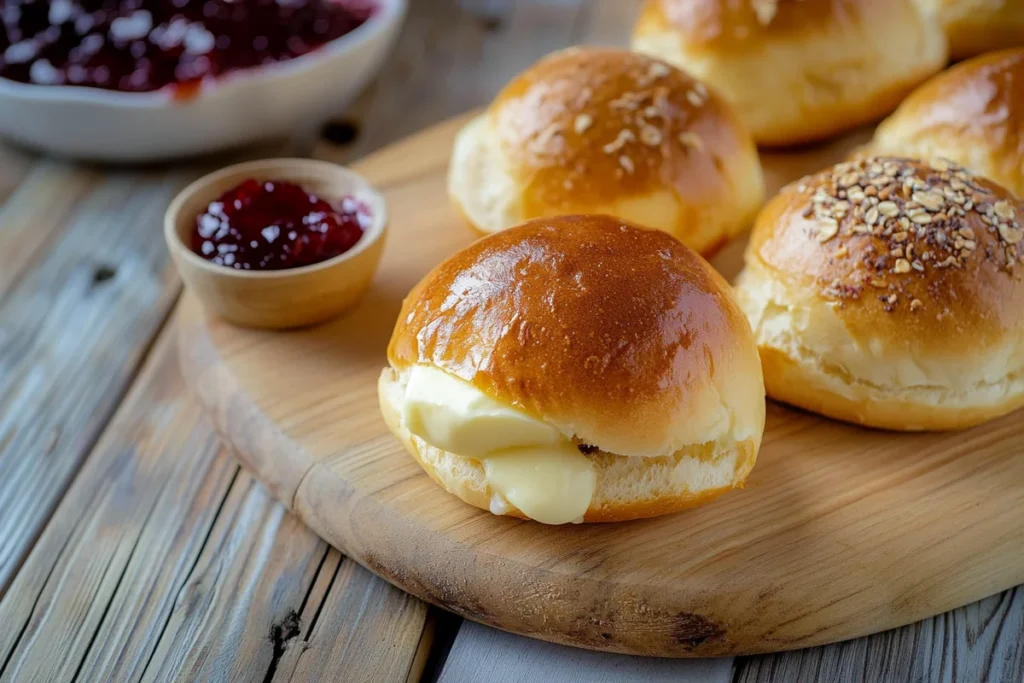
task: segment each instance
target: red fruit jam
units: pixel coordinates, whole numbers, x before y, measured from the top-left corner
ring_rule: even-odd
[[[0,0],[0,76],[20,82],[53,85],[68,84],[131,92],[152,91],[168,85],[194,83],[232,71],[288,60],[312,51],[364,24],[374,12],[373,0],[49,0]]]
[[[197,216],[190,246],[196,254],[216,264],[243,270],[278,270],[315,264],[345,253],[357,243],[371,223],[371,215],[367,206],[351,196],[343,198],[337,207],[290,182],[248,179],[209,204],[205,212]]]

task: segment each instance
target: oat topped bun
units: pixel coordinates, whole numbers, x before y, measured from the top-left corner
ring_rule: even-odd
[[[707,253],[748,227],[763,198],[763,178],[753,140],[720,97],[697,80],[659,60],[622,50],[574,47],[545,57],[510,82],[483,115],[470,122],[456,139],[447,183],[452,200],[473,226],[484,232],[496,232],[530,218],[575,213],[605,213],[668,232],[696,250]]]
[[[746,318],[732,300],[728,284],[698,255],[664,233],[633,226],[613,217],[588,215],[537,219],[478,241],[441,263],[411,291],[398,318],[379,385],[382,411],[390,427],[429,474],[450,492],[477,507],[551,523],[621,520],[658,515],[694,505],[742,484],[754,462],[765,420],[764,394],[757,352]],[[544,471],[544,482],[501,469],[511,451],[528,472]]]
[[[925,83],[911,94],[892,115],[879,126],[869,148],[871,153],[926,159],[949,159],[1003,185],[1020,197],[1024,197],[1024,61],[1024,47],[991,53],[960,63]]]
[[[769,396],[833,417],[870,426],[904,430],[936,430],[962,428],[999,416],[1024,404],[1024,209],[1010,192],[955,165],[881,157],[841,164],[788,186],[766,206],[757,221],[747,253],[747,266],[737,286],[737,297],[751,321],[759,345]]]
[[[936,18],[923,12],[910,0],[647,0],[634,31],[633,48],[677,65],[718,90],[733,105],[760,145],[789,145],[822,139],[877,119],[890,112],[913,87],[942,68],[947,56],[946,41]]]

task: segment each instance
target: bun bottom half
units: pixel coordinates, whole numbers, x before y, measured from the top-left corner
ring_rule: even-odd
[[[965,429],[1005,415],[1024,406],[1024,393],[1007,392],[1004,398],[988,404],[973,403],[966,396],[964,402],[952,402],[941,405],[915,394],[913,390],[893,389],[887,396],[882,389],[872,385],[852,383],[824,367],[811,368],[777,349],[762,346],[760,352],[767,393],[774,400],[837,420],[867,427],[906,432],[929,431],[947,431]],[[838,393],[827,387],[839,383],[844,383],[844,393]],[[1017,385],[1024,385],[1024,380],[1018,378]],[[1012,380],[1007,379],[1006,388],[1010,387]]]
[[[715,449],[712,444],[693,445],[667,457],[626,457],[598,451],[588,456],[594,464],[597,476],[597,486],[591,503],[583,518],[584,522],[616,522],[660,516],[703,504],[724,493],[742,486],[755,462],[759,443],[754,438]],[[488,483],[482,463],[475,459],[456,455],[432,446],[409,432],[402,423],[397,407],[401,389],[393,369],[385,367],[378,384],[381,412],[388,427],[415,460],[433,480],[452,495],[473,506],[496,514],[528,519],[522,512],[509,503]]]
[[[788,284],[759,265],[749,263],[737,282],[736,299],[750,319],[759,351],[767,396],[774,400],[830,418],[866,427],[908,432],[965,429],[1002,416],[1024,406],[1024,369],[1020,346],[1011,338],[1005,344],[971,356],[966,353],[953,360],[944,355],[908,351],[900,341],[883,335],[874,338],[852,335],[830,305],[802,287]]]

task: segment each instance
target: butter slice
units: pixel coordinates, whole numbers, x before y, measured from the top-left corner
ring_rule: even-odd
[[[498,452],[482,459],[488,481],[510,502],[531,519],[548,524],[561,524],[581,521],[590,504],[596,485],[596,474],[592,463],[572,445],[568,444],[557,448],[516,448]]]
[[[559,524],[581,520],[589,506],[596,486],[596,473],[590,460],[554,427],[519,410],[490,398],[468,383],[435,368],[419,365],[410,369],[402,411],[402,420],[409,431],[430,445],[459,456],[475,458],[482,462],[489,484],[527,516],[542,523]]]
[[[522,411],[490,398],[468,383],[440,370],[428,366],[416,365],[410,370],[403,409],[403,420],[408,430],[433,446],[461,456],[479,458],[496,451],[521,446],[557,446],[565,440],[561,433],[551,425],[536,419]]]

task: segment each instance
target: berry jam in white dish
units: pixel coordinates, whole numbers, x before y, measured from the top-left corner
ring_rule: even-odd
[[[1,28],[6,31],[3,65],[0,69],[0,135],[35,149],[63,156],[109,162],[151,162],[216,151],[263,139],[302,136],[342,110],[381,66],[397,36],[408,0],[162,0],[98,0],[18,2],[0,2]],[[236,22],[228,15],[222,32],[215,16],[182,24],[193,8],[202,13],[244,7],[249,20]],[[83,37],[99,35],[103,25],[105,52],[94,37],[87,56],[67,33],[83,29]],[[87,5],[100,5],[109,14],[87,11],[93,25],[73,14]],[[46,7],[45,15],[30,22],[23,12],[28,5]],[[276,15],[282,19],[273,30],[262,27]]]
[[[42,85],[76,85],[139,93],[220,76],[229,72],[292,59],[309,53],[357,29],[371,17],[374,6],[367,1],[293,0],[53,0],[46,2],[6,1],[0,10],[0,78]]]

